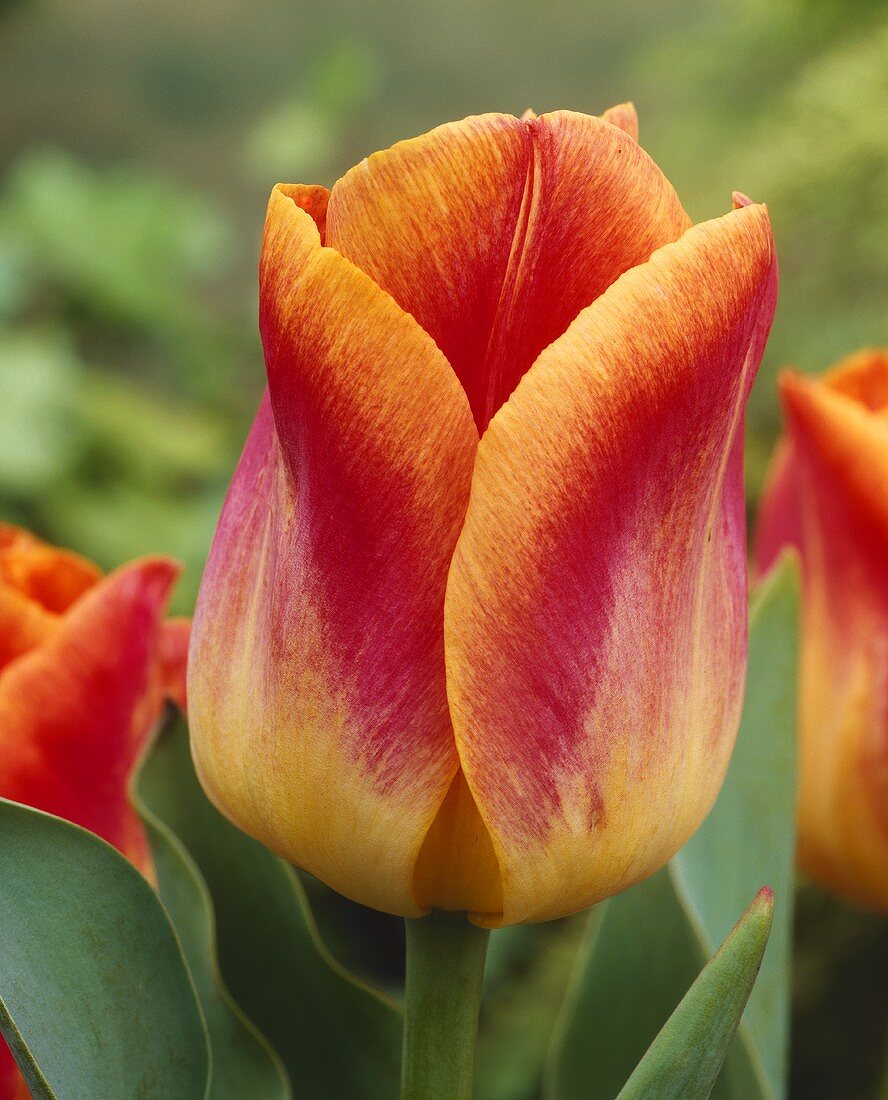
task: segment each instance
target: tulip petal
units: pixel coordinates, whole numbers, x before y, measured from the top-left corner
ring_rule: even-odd
[[[225,505],[198,602],[189,661],[188,699],[196,765],[211,799],[241,828],[345,894],[394,913],[417,915],[412,870],[426,834],[458,767],[446,697],[442,623],[447,570],[466,508],[477,437],[466,398],[445,358],[414,320],[357,268],[320,242],[315,224],[278,190],[271,199],[261,271],[260,317],[271,393],[260,410]]]
[[[0,584],[0,671],[11,661],[39,645],[54,629],[58,617],[15,589]]]
[[[639,137],[639,125],[638,116],[634,104],[630,102],[626,102],[607,109],[601,116],[603,120],[623,130],[637,142]]]
[[[19,1070],[11,1051],[4,1040],[0,1037],[0,1100],[31,1100],[31,1094]]]
[[[789,435],[781,476],[766,497],[760,519],[760,545],[769,548],[786,535],[781,488],[791,481],[796,490],[797,527],[793,541],[801,550],[804,573],[804,612],[800,692],[799,859],[810,875],[855,902],[888,911],[888,581],[884,554],[888,541],[888,423],[883,414],[888,404],[888,354],[868,353],[848,361],[819,381],[789,374],[780,382]]]
[[[699,226],[617,281],[542,355],[494,419],[479,446],[466,521],[454,556],[445,609],[448,691],[462,769],[496,849],[502,875],[503,913],[474,914],[479,923],[495,924],[552,917],[585,907],[661,867],[699,824],[719,790],[736,731],[742,695],[746,628],[746,589],[741,451],[744,403],[760,357],[777,293],[772,238],[765,208],[752,206]]]
[[[444,352],[465,389],[479,430],[483,429],[543,349],[565,331],[574,318],[626,270],[647,260],[655,249],[678,238],[690,223],[673,189],[647,154],[625,132],[601,119],[568,111],[520,120],[508,115],[483,115],[444,126],[372,156],[348,172],[332,189],[327,214],[327,243],[366,272],[421,324]]]
[[[187,618],[173,618],[163,622],[160,640],[160,654],[162,689],[165,696],[173,701],[183,712],[187,712],[186,691],[187,657],[190,639],[191,621]]]
[[[62,613],[101,578],[101,572],[93,563],[73,552],[46,544],[28,531],[0,523],[0,585],[16,590],[51,613]]]
[[[755,534],[755,563],[756,575],[761,579],[778,560],[784,547],[791,546],[801,550],[803,540],[799,504],[798,466],[794,447],[787,439],[782,439],[777,445],[762,492],[762,502],[757,519]]]
[[[884,418],[888,415],[888,349],[866,348],[848,356],[823,376],[823,382],[834,392],[844,394],[853,399],[864,408]]]
[[[315,223],[322,244],[326,244],[326,227],[327,211],[330,193],[328,189],[320,185],[278,184],[274,190],[275,196],[279,195],[291,200],[300,209],[308,213]]]
[[[143,871],[151,866],[143,830],[127,799],[127,780],[160,708],[157,655],[161,619],[177,569],[164,559],[146,559],[116,571],[85,594],[58,623],[45,643],[6,666],[0,676],[0,795],[55,814],[91,830],[116,846]]]

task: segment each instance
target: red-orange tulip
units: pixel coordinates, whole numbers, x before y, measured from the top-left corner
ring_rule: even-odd
[[[98,568],[74,553],[48,545],[23,530],[0,524],[0,795],[64,817],[104,837],[144,872],[152,874],[146,836],[126,794],[130,774],[162,709],[165,694],[182,700],[188,625],[183,619],[163,623],[163,612],[179,569],[167,559],[152,558],[134,562],[103,578]],[[16,1100],[29,1094],[9,1052],[0,1039],[0,1100]]]
[[[418,915],[431,906],[465,910],[484,925],[544,919],[581,908],[648,875],[665,862],[697,827],[719,790],[735,734],[744,680],[746,605],[741,450],[744,405],[771,319],[775,292],[774,249],[766,210],[748,203],[721,218],[693,228],[672,187],[634,139],[635,112],[621,107],[601,119],[567,112],[522,119],[495,114],[466,119],[371,156],[331,189],[281,184],[270,198],[260,270],[260,319],[269,386],[229,493],[202,586],[191,649],[189,700],[197,768],[212,799],[242,828],[345,894],[395,914]]]
[[[863,351],[847,359],[820,379],[788,374],[782,379],[781,392],[786,421],[786,437],[776,455],[758,522],[758,561],[765,570],[785,544],[796,546],[802,557],[804,580],[800,713],[799,854],[801,865],[825,886],[855,902],[888,911],[888,351]]]
[[[64,817],[104,837],[144,871],[151,865],[147,845],[138,817],[127,802],[128,777],[162,708],[165,694],[182,700],[188,624],[184,619],[163,623],[163,614],[179,568],[165,558],[139,560],[103,578],[96,566],[72,552],[52,547],[23,530],[0,524],[0,795]]]

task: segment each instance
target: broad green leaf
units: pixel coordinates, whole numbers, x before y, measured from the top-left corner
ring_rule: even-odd
[[[794,882],[796,697],[799,597],[797,565],[794,556],[785,556],[753,596],[746,695],[740,731],[724,787],[709,818],[671,864],[678,888],[694,920],[699,922],[708,952],[725,937],[746,900],[764,883],[774,890],[775,910],[768,950],[744,1017],[744,1026],[774,1097],[785,1095],[788,1063],[790,972]]]
[[[199,996],[210,1040],[213,1068],[210,1100],[289,1100],[291,1093],[289,1082],[279,1058],[232,1001],[219,972],[216,957],[214,913],[207,889],[193,861],[180,842],[136,795],[135,801],[146,827],[155,865],[159,892],[176,929]],[[134,785],[138,793],[138,776]]]
[[[195,777],[184,723],[176,722],[163,734],[142,770],[140,792],[147,806],[182,842],[204,875],[216,913],[219,961],[224,978],[237,1003],[274,1046],[286,1066],[295,1095],[320,1099],[353,1096],[368,1100],[393,1100],[397,1097],[400,1071],[401,1015],[394,1004],[353,979],[334,962],[319,939],[302,887],[291,867],[231,825],[209,804]]]
[[[643,1053],[748,899],[764,884],[775,888],[774,933],[758,985],[715,1093],[722,1100],[770,1100],[783,1095],[789,990],[788,979],[793,886],[795,697],[798,593],[795,564],[785,559],[754,598],[751,620],[747,692],[737,747],[722,792],[710,816],[686,848],[661,874],[607,902],[598,934],[591,938],[577,968],[574,985],[553,1044],[548,1077],[549,1094],[560,1100],[610,1100]]]
[[[162,1097],[166,1100],[197,1100],[208,1095],[210,1064],[207,1036],[195,990],[167,914],[148,882],[115,849],[81,828],[31,808],[0,799],[0,1030],[12,1049],[35,1100],[72,1100],[79,1097]]]
[[[768,889],[758,894],[717,953],[707,965],[666,1023],[618,1096],[618,1100],[706,1100],[712,1092],[756,978],[768,940],[773,912],[773,896]]]

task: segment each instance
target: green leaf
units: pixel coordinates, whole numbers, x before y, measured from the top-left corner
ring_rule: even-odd
[[[216,913],[220,969],[237,1003],[274,1046],[286,1066],[296,1095],[337,1100],[346,1096],[390,1100],[398,1096],[402,1017],[394,1004],[352,978],[333,961],[320,940],[302,887],[291,867],[231,825],[208,802],[195,777],[184,723],[177,722],[162,735],[141,774],[140,794],[153,813],[178,836],[203,873]]]
[[[209,894],[196,866],[180,842],[141,800],[138,794],[139,776],[134,783],[135,802],[146,828],[155,864],[159,892],[176,929],[199,996],[210,1040],[213,1070],[210,1100],[289,1100],[292,1092],[280,1059],[233,1002],[219,972],[216,958],[215,921]]]
[[[35,1100],[66,1100],[73,1097],[163,1097],[167,1100],[194,1100],[208,1095],[210,1064],[207,1036],[195,990],[167,914],[149,883],[113,847],[77,826],[31,808],[0,799],[0,1030],[12,1049]]]
[[[717,953],[707,965],[666,1023],[618,1096],[618,1100],[645,1100],[655,1096],[660,1100],[705,1100],[712,1092],[756,978],[768,940],[773,912],[773,894],[764,888],[756,897]]]
[[[729,930],[734,916],[764,883],[775,889],[776,904],[772,942],[746,1016],[715,1092],[723,1100],[765,1100],[785,1094],[789,964],[793,888],[795,695],[797,650],[798,583],[795,562],[786,558],[772,573],[753,600],[746,699],[737,745],[721,795],[708,819],[666,871],[607,902],[597,934],[589,938],[553,1044],[548,1075],[549,1094],[560,1100],[611,1100],[704,963]]]
[[[785,1095],[788,1065],[790,975],[794,883],[796,698],[799,597],[798,572],[794,555],[786,555],[753,595],[746,697],[740,731],[723,790],[709,818],[673,861],[672,871],[693,920],[698,921],[709,951],[725,937],[746,900],[764,883],[774,890],[775,910],[769,948],[744,1018],[744,1029],[774,1097]],[[734,1093],[745,1100],[747,1093]]]

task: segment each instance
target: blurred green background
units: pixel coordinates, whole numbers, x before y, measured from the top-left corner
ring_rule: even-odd
[[[888,342],[888,12],[884,3],[825,0],[545,0],[432,0],[216,1],[4,0],[0,16],[0,513],[110,567],[144,552],[167,552],[187,563],[176,610],[190,611],[225,487],[264,382],[256,327],[255,270],[267,191],[277,180],[327,183],[373,149],[475,111],[571,108],[594,113],[627,98],[640,109],[642,142],[671,178],[695,220],[727,211],[733,188],[769,203],[778,241],[783,285],[776,324],[750,410],[748,480],[753,504],[779,423],[773,380],[782,365],[818,370],[859,346]],[[888,943],[884,922],[851,914],[810,889],[802,896],[793,1093],[801,1098],[874,1096],[885,1028]],[[557,991],[550,960],[567,956],[555,932],[504,968],[505,991],[516,977]],[[488,1095],[517,1100],[526,1093],[507,1081],[484,1085]],[[880,978],[871,974],[872,950],[883,964]]]

